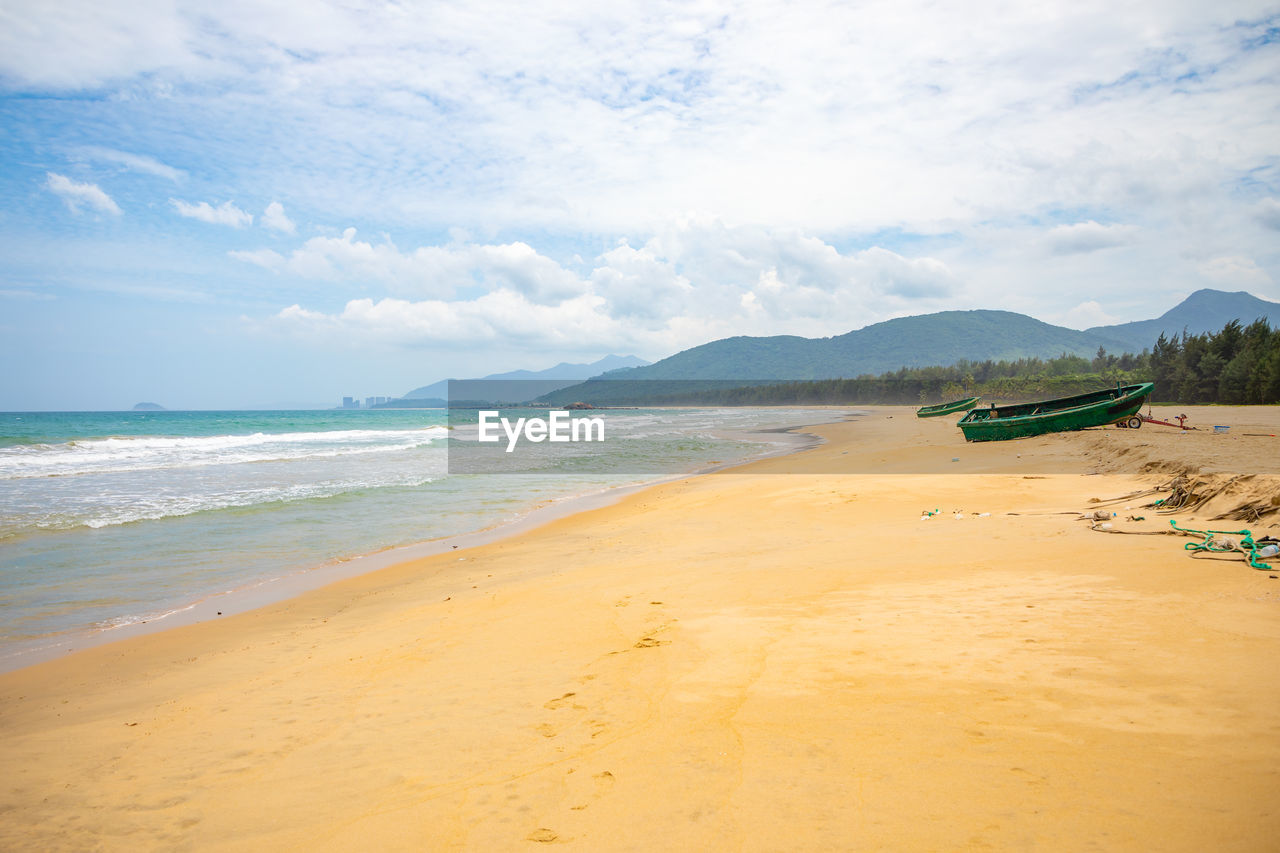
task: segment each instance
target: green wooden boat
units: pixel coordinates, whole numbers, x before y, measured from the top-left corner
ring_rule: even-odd
[[[981,398],[977,396],[960,400],[919,408],[916,413],[918,418],[929,418],[967,411],[973,408]]]
[[[967,441],[982,441],[1003,440],[1064,431],[1070,431],[1113,423],[1137,413],[1153,389],[1153,383],[1141,383],[1040,402],[1024,403],[973,410],[957,422]]]

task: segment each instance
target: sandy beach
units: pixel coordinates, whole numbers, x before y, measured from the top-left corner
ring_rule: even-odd
[[[1192,559],[1179,536],[1105,535],[1076,517],[1099,506],[1116,512],[1115,529],[1158,530],[1170,525],[1280,533],[1280,409],[1184,408],[1195,425],[1230,424],[1228,435],[1161,428],[1096,430],[984,445],[965,444],[951,419],[917,420],[908,408],[882,407],[847,422],[813,428],[823,445],[726,472],[666,483],[513,537],[385,568],[262,609],[122,641],[0,675],[0,846],[5,849],[400,850],[514,850],[561,844],[583,850],[1274,850],[1280,831],[1280,580],[1239,560]],[[1143,506],[1161,495],[1106,501],[1166,484],[1186,471],[1211,498],[1189,513],[1162,515]]]

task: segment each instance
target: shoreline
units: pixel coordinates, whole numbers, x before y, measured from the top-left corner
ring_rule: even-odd
[[[1075,514],[1163,477],[1145,466],[1152,455],[1177,468],[1211,452],[1219,470],[1242,470],[1262,444],[1207,435],[1075,433],[981,446],[956,444],[953,425],[902,418],[903,409],[878,409],[852,421],[814,427],[825,443],[716,474],[673,480],[465,552],[402,562],[256,610],[107,645],[0,675],[0,760],[13,769],[0,814],[0,844],[14,848],[413,849],[493,850],[556,842],[584,849],[850,849],[1261,850],[1280,832],[1280,812],[1256,796],[1280,779],[1280,729],[1273,717],[1280,686],[1280,582],[1237,561],[1193,560],[1176,537],[1097,535]],[[1274,475],[1238,479],[1209,508],[1280,497]],[[1280,424],[1280,409],[1242,414]],[[1280,528],[1273,512],[1256,530]]]
[[[637,491],[674,480],[720,472],[778,456],[802,452],[820,444],[822,440],[805,431],[821,424],[802,424],[797,426],[749,430],[750,434],[770,434],[795,436],[795,442],[768,442],[776,446],[737,462],[711,464],[686,471],[535,503],[521,511],[515,518],[486,526],[343,559],[335,559],[273,577],[263,578],[228,590],[211,593],[174,609],[117,625],[88,628],[14,643],[0,655],[0,674],[19,670],[88,649],[189,625],[220,619],[292,599],[330,584],[411,561],[484,545],[528,532],[556,520],[612,504]],[[857,416],[858,410],[840,406],[846,420]]]

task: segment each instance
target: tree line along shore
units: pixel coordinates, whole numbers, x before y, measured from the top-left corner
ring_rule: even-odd
[[[766,384],[724,383],[735,387],[689,387],[697,382],[672,382],[668,393],[663,393],[660,382],[646,382],[645,402],[694,403],[705,405],[811,405],[892,404],[921,405],[974,396],[993,401],[1059,397],[1088,392],[1107,385],[1153,382],[1152,403],[1251,405],[1280,403],[1280,328],[1273,329],[1265,318],[1245,326],[1235,319],[1216,332],[1159,337],[1151,347],[1139,353],[1110,354],[1100,347],[1092,359],[1067,353],[1052,359],[1024,358],[1013,360],[960,361],[950,366],[907,367],[877,375]]]

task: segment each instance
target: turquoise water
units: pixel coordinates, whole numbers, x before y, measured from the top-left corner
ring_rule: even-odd
[[[520,518],[536,505],[755,456],[777,446],[779,436],[761,431],[831,420],[830,410],[723,409],[715,410],[623,410],[592,414],[608,419],[608,452],[556,455],[563,446],[540,448],[539,464],[516,474],[449,474],[450,430],[443,410],[229,412],[0,413],[0,661],[45,641],[164,618],[203,598],[391,548],[494,526]]]

